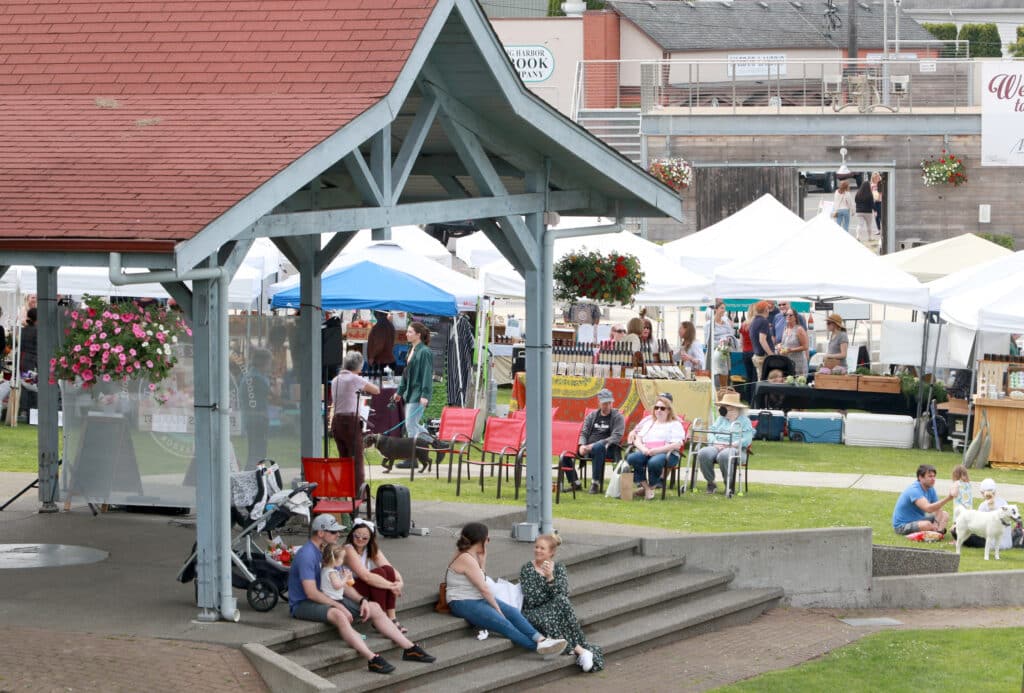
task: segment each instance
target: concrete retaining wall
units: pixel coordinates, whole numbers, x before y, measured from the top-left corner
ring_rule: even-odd
[[[641,545],[642,554],[652,556],[685,556],[690,568],[730,572],[735,576],[732,586],[740,588],[781,587],[785,592],[785,603],[798,607],[861,608],[946,608],[1024,605],[1024,570],[988,572],[902,575],[873,578],[871,530],[865,527],[698,535],[675,538],[643,539]],[[945,563],[957,558],[943,552],[935,559]]]
[[[728,534],[710,534],[668,539],[646,539],[641,543],[644,555],[667,556],[686,555],[688,567],[733,573],[735,587],[781,587],[786,593],[786,602],[793,606],[808,607],[843,607],[869,599],[872,580],[872,560],[871,529],[865,528],[816,529]]]

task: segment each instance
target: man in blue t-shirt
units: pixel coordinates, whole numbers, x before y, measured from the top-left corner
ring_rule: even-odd
[[[332,515],[324,514],[316,516],[311,524],[310,540],[296,552],[289,571],[288,590],[290,615],[294,618],[332,624],[336,627],[342,639],[367,660],[370,673],[390,674],[395,668],[380,655],[370,650],[352,624],[355,617],[360,617],[362,622],[370,621],[377,631],[403,649],[403,660],[431,663],[436,659],[401,633],[398,626],[388,618],[380,605],[365,598],[350,585],[344,587],[344,597],[339,603],[320,591],[323,546],[335,544],[343,528]]]
[[[900,495],[895,505],[892,518],[892,524],[896,534],[905,535],[920,531],[934,531],[945,534],[950,515],[941,508],[955,496],[952,492],[940,501],[935,490],[936,470],[934,466],[922,463],[917,470],[917,480],[905,489]]]

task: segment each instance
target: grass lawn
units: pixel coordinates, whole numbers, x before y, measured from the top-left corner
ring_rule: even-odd
[[[1024,638],[1024,628],[1001,629],[914,630],[881,632],[834,651],[821,658],[790,669],[765,674],[718,690],[731,693],[766,691],[778,693],[833,690],[850,692],[883,691],[887,693],[914,693],[924,690],[969,690],[973,693],[1015,691],[1021,679],[1020,644]]]

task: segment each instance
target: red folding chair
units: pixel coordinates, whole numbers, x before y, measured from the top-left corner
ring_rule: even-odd
[[[369,486],[365,483],[357,490],[355,486],[355,462],[353,458],[316,458],[302,457],[303,474],[306,481],[318,484],[312,495],[314,502],[313,515],[326,513],[358,515],[361,507],[365,506],[365,518],[371,520],[371,498]]]
[[[435,475],[439,480],[439,469],[444,455],[448,453],[448,482],[451,482],[452,458],[457,455],[467,446],[473,442],[475,429],[480,413],[480,409],[445,406],[442,411],[439,428],[436,438],[438,442],[447,445],[447,448],[430,447],[425,449],[436,451],[435,470]]]
[[[516,419],[525,420],[526,416],[526,409],[518,409],[510,412],[509,417]],[[554,420],[560,407],[552,406],[551,411],[552,420]]]
[[[501,497],[502,470],[513,469],[515,480],[515,497],[518,498],[522,469],[522,449],[525,436],[525,420],[500,417],[488,417],[485,426],[483,445],[479,447],[473,444],[467,445],[459,452],[457,474],[457,496],[460,495],[463,463],[467,465],[467,478],[471,478],[471,469],[475,466],[480,467],[479,482],[481,493],[484,488],[484,467],[490,467],[491,475],[497,468],[497,498]]]
[[[556,504],[560,503],[560,495],[565,472],[574,470],[576,465],[581,460],[578,456],[579,438],[582,427],[582,422],[552,421],[552,453],[557,461],[553,468],[557,472],[556,483]],[[576,491],[574,486],[571,493],[575,500]],[[568,463],[563,462],[564,458],[568,458]]]

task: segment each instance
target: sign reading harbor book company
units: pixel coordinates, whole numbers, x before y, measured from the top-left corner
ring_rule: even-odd
[[[786,54],[728,54],[727,74],[730,78],[734,75],[738,77],[763,77],[772,76],[777,77],[786,75],[787,71],[786,64]]]
[[[554,57],[552,53],[547,47],[539,45],[531,45],[527,46],[504,46],[505,50],[523,82],[528,83],[544,82],[552,76],[554,67]]]
[[[982,63],[982,166],[1024,166],[1024,62],[993,61]]]

